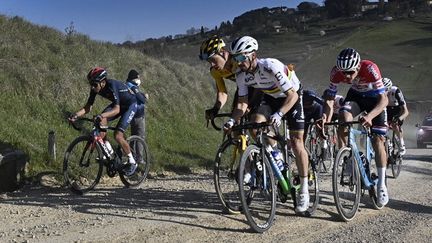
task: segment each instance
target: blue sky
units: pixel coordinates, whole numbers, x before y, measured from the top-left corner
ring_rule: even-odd
[[[192,27],[198,28],[202,26],[212,28],[219,26],[222,21],[232,21],[236,17],[247,11],[264,7],[286,6],[295,8],[303,1],[291,0],[223,0],[214,1],[202,0],[157,0],[153,1],[141,0],[0,0],[0,14],[10,16],[20,16],[33,23],[53,27],[63,32],[73,20],[76,31],[85,34],[96,40],[110,41],[116,43],[121,43],[127,40],[135,41],[171,35],[182,34]],[[322,5],[323,0],[314,1]]]

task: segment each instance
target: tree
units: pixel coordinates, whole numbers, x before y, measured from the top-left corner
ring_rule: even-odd
[[[357,13],[359,13],[361,9],[362,0],[325,0],[324,2],[325,8],[328,12],[329,18],[335,18],[344,16],[346,17],[350,17]]]
[[[320,6],[316,3],[312,2],[301,2],[297,7],[298,10],[301,11],[308,12],[313,9],[318,7]]]

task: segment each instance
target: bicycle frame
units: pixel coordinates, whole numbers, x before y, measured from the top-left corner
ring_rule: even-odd
[[[277,141],[280,145],[284,147],[284,162],[287,168],[291,167],[291,161],[289,158],[288,142],[287,125],[286,120],[283,120],[283,135],[280,134],[278,129],[273,129],[276,131],[276,135],[272,136],[265,133],[261,128],[257,134],[257,142],[259,146],[260,144],[261,150],[261,154],[265,156],[270,159],[270,163],[274,173],[281,187],[283,195],[288,195],[293,187],[297,190],[300,186],[298,185],[296,186],[291,183],[293,176],[288,169],[288,173],[286,173],[286,179],[284,176],[272,156],[266,149],[267,144],[266,140],[273,139]]]
[[[350,147],[352,152],[354,156],[360,171],[363,189],[369,190],[377,184],[378,179],[371,179],[370,175],[369,169],[364,166],[361,159],[360,152],[355,140],[357,137],[364,136],[366,137],[365,146],[366,151],[365,152],[366,159],[370,163],[371,160],[375,155],[373,148],[372,148],[370,136],[369,132],[364,129],[361,130],[353,128],[352,125],[349,125],[349,142],[347,146]]]

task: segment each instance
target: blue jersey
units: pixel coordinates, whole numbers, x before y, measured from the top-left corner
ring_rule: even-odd
[[[136,95],[136,97],[138,104],[145,104],[146,102],[146,98],[144,94],[143,93],[139,91],[138,87],[135,83],[128,81],[127,80],[126,84],[129,89]]]
[[[320,97],[313,91],[309,90],[304,90],[302,98],[303,100],[303,106],[305,118],[306,121],[310,121],[312,119],[316,121],[317,120],[321,118],[323,114],[323,108],[324,100]]]
[[[107,80],[105,87],[101,89],[99,93],[97,93],[91,90],[90,95],[87,102],[88,105],[93,105],[97,94],[111,101],[113,105],[118,105],[122,107],[128,107],[137,101],[135,94],[130,91],[127,85],[120,81],[114,80]]]

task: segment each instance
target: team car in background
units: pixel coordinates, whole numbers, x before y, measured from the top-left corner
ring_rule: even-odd
[[[417,129],[417,147],[420,148],[426,148],[428,144],[432,145],[432,115],[429,115],[425,117],[421,125],[419,124],[416,125]]]

